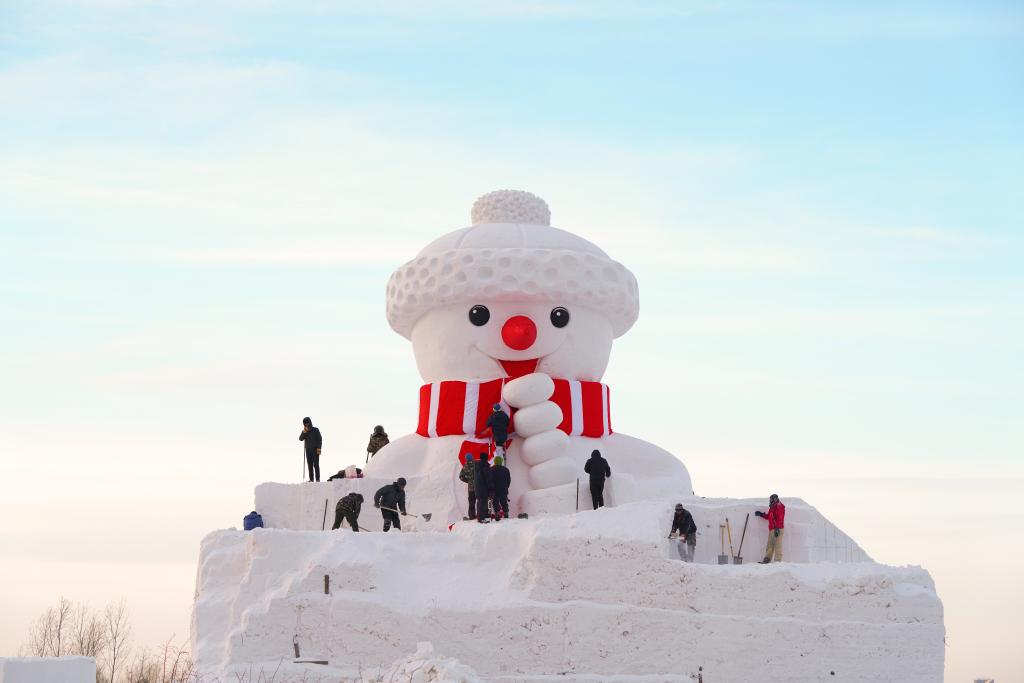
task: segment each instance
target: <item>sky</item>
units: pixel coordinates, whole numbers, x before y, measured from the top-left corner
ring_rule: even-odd
[[[616,429],[666,447],[688,466],[698,495],[800,497],[814,505],[882,563],[922,565],[931,571],[946,611],[946,681],[1024,679],[1018,624],[1024,603],[1018,568],[1024,560],[1024,207],[1024,8],[1015,3],[569,2],[7,2],[0,5],[0,514],[0,654],[15,654],[32,619],[60,594],[97,605],[126,597],[140,647],[187,637],[199,541],[210,530],[239,525],[258,482],[300,479],[299,420],[310,414],[325,434],[324,470],[360,461],[372,425],[383,424],[394,437],[414,430],[418,377],[409,343],[389,329],[383,313],[388,275],[435,237],[468,224],[473,199],[496,188],[527,189],[548,200],[553,224],[589,238],[636,274],[641,290],[641,319],[615,346],[605,381],[614,389]]]

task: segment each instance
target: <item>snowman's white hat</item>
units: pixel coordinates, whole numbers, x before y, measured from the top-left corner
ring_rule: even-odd
[[[560,304],[585,306],[608,316],[616,338],[625,333],[637,319],[639,311],[638,286],[633,274],[592,243],[576,235],[550,226],[550,212],[544,200],[526,191],[500,190],[482,196],[474,203],[471,213],[473,225],[447,234],[428,245],[412,260],[394,272],[387,286],[387,316],[391,328],[408,339],[419,317],[435,307],[458,303],[475,304],[490,301],[542,301]]]

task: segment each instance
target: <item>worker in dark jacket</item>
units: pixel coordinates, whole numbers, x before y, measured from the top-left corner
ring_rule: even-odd
[[[504,465],[504,459],[501,455],[494,458],[494,465],[491,469],[493,488],[493,505],[497,520],[509,518],[509,511],[508,494],[511,481],[510,471]]]
[[[382,531],[387,532],[393,525],[396,529],[401,530],[399,513],[406,516],[405,493],[406,480],[400,477],[393,483],[380,488],[374,495],[374,506],[381,509],[384,522]]]
[[[509,415],[503,411],[500,403],[493,404],[492,413],[487,417],[485,434],[489,432],[492,440],[496,447],[504,448],[508,440],[508,429],[510,421]]]
[[[595,510],[605,505],[603,495],[605,483],[605,479],[611,476],[611,470],[607,460],[603,458],[598,450],[594,450],[591,455],[585,466],[585,471],[589,476],[590,489],[592,498],[593,508]]]
[[[364,499],[362,495],[358,493],[350,493],[339,500],[336,506],[336,512],[332,530],[338,529],[344,520],[348,522],[353,531],[359,532],[358,519]]]
[[[692,562],[694,557],[697,529],[691,513],[680,503],[675,506],[675,511],[670,532],[670,538],[678,538],[678,551],[680,558],[684,561]]]
[[[389,439],[387,434],[381,425],[376,425],[370,437],[367,447],[367,462],[371,457],[375,456],[378,451],[389,443]]]
[[[489,517],[488,506],[493,490],[493,481],[492,472],[488,461],[486,452],[481,452],[475,465],[475,491],[477,506],[477,521],[480,523],[487,523],[490,521]]]
[[[772,494],[769,499],[769,511],[765,513],[759,510],[755,511],[755,515],[767,520],[769,530],[765,556],[761,563],[779,562],[783,561],[783,549],[782,538],[784,529],[785,507],[781,502],[777,494]]]
[[[467,515],[468,519],[476,519],[476,513],[475,474],[475,461],[472,453],[467,453],[465,456],[465,462],[459,474],[459,479],[467,485],[468,493],[468,511]]]
[[[303,418],[303,429],[299,436],[299,440],[304,442],[305,455],[308,468],[310,482],[316,481],[320,481],[320,474],[319,459],[322,447],[322,436],[320,430],[313,426],[310,416]]]

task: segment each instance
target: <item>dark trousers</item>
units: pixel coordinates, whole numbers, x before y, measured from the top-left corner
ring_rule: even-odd
[[[488,504],[490,496],[482,495],[477,497],[477,519],[478,521],[486,519],[489,517]]]
[[[309,481],[311,482],[315,481],[320,482],[320,477],[319,454],[307,452],[306,457],[309,475]]]
[[[590,490],[592,498],[593,509],[597,509],[604,506],[605,504],[603,496],[605,482],[602,478],[601,480],[592,480],[590,483]]]
[[[471,519],[476,519],[476,495],[474,489],[468,489],[468,511],[467,516]]]
[[[508,495],[507,491],[503,493],[495,493],[493,497],[495,513],[499,514],[500,518],[509,518],[509,510]]]
[[[401,530],[400,518],[398,513],[388,510],[382,510],[383,520],[383,531],[387,532],[391,526],[399,530]]]
[[[336,512],[332,530],[336,530],[341,526],[343,521],[347,521],[351,527],[353,531],[359,531],[356,515],[350,513],[346,515],[342,509],[336,508]]]

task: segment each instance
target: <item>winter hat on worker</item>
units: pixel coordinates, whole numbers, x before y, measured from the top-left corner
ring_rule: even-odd
[[[638,283],[632,273],[594,244],[576,235],[550,226],[550,209],[544,200],[530,193],[516,190],[499,190],[479,197],[471,209],[472,226],[446,234],[425,247],[416,257],[393,273],[387,287],[387,317],[392,329],[409,339],[418,319],[435,307],[460,303],[471,304],[486,300],[549,302],[589,307],[608,316],[616,338],[628,331],[639,315]]]

